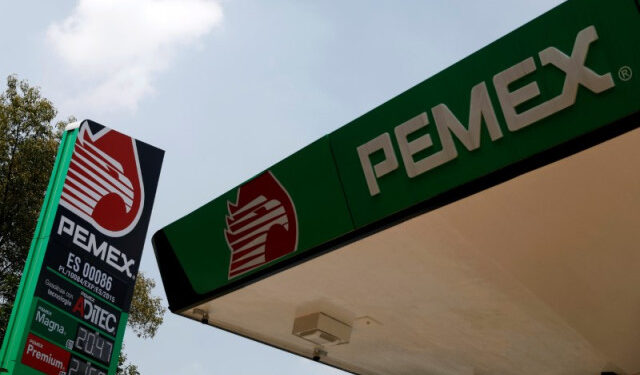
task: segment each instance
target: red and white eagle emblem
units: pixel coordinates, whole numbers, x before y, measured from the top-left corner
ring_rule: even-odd
[[[135,227],[143,211],[144,197],[144,189],[135,139],[105,127],[94,134],[89,125],[84,124],[79,131],[62,193],[60,204],[90,223],[105,235],[119,237],[127,234]]]
[[[298,224],[294,205],[288,193],[271,172],[267,171],[249,182],[238,189],[236,203],[227,202],[228,212],[226,219],[227,227],[224,232],[227,243],[231,252],[229,271],[229,279],[238,276],[295,251],[297,247],[298,235]]]

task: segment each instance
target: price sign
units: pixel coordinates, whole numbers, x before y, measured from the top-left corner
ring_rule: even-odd
[[[9,345],[0,349],[0,367],[7,368],[11,374],[32,374],[34,369],[49,375],[114,375],[118,361],[112,361],[119,353],[152,208],[164,152],[157,148],[91,121],[87,120],[65,130],[30,255],[18,294],[20,303],[16,305],[5,338]]]
[[[79,357],[72,356],[70,360],[68,371],[67,370],[67,375],[107,375],[107,373],[104,369],[97,367],[89,361],[84,361],[78,358]]]
[[[113,342],[97,332],[91,331],[83,326],[79,326],[77,332],[74,344],[74,349],[93,358],[98,360],[103,363],[108,365],[110,362],[114,346]]]
[[[82,354],[104,365],[109,366],[112,358],[115,345],[113,337],[111,337],[78,321],[71,316],[46,303],[41,301],[37,306],[32,324],[31,331],[42,337],[47,337],[50,341],[67,350]]]

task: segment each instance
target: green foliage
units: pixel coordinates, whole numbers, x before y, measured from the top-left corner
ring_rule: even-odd
[[[56,115],[56,110],[50,101],[40,96],[39,88],[30,86],[26,81],[21,81],[10,75],[7,79],[7,88],[0,96],[0,288],[0,342],[4,335],[24,264],[35,228],[36,223],[57,150],[60,132],[63,122],[54,127],[52,123]]]
[[[57,113],[56,109],[48,99],[42,97],[38,88],[30,86],[28,82],[9,75],[6,90],[0,94],[0,344],[3,339],[28,252],[50,176],[63,128],[68,123],[76,120],[72,117],[65,121],[53,123]],[[162,322],[165,309],[161,306],[161,298],[152,296],[152,290],[156,283],[141,273],[137,277],[128,324],[140,338],[153,338]],[[140,375],[135,365],[126,364],[126,355],[121,353],[118,371],[118,375]]]
[[[140,271],[137,277],[128,320],[127,324],[135,332],[138,337],[145,338],[150,338],[154,337],[163,321],[163,316],[165,309],[161,303],[161,298],[152,296],[152,290],[156,286],[155,281],[147,277]],[[127,357],[124,351],[124,344],[120,354],[118,367],[116,375],[140,375],[136,365],[127,362]]]
[[[141,375],[136,366],[132,364],[126,364],[127,358],[126,354],[124,354],[124,344],[119,358],[118,367],[116,373],[116,375]]]
[[[162,323],[165,310],[161,303],[161,298],[152,296],[152,289],[156,286],[155,281],[146,277],[141,271],[137,277],[130,312],[128,323],[129,327],[131,327],[138,337],[146,338],[150,338],[154,337],[159,327]]]

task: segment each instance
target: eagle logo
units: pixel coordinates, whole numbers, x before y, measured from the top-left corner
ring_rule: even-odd
[[[103,126],[95,132],[87,122],[80,127],[61,197],[60,204],[91,224],[103,234],[113,237],[122,237],[135,228],[143,210],[144,198],[144,189],[135,139]]]
[[[227,202],[228,214],[226,221],[227,226],[224,232],[227,244],[231,252],[228,279],[236,277],[293,252],[297,249],[298,233],[298,226],[294,203],[288,193],[271,172],[267,171],[239,188],[237,192],[237,198],[235,203]]]

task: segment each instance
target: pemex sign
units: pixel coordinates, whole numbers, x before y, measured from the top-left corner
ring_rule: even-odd
[[[600,94],[615,87],[611,73],[598,74],[585,65],[590,45],[599,38],[594,24],[578,32],[571,56],[567,55],[555,47],[548,47],[538,53],[541,66],[552,64],[565,75],[562,90],[558,95],[519,113],[515,109],[541,95],[539,84],[534,79],[525,86],[517,89],[510,89],[511,85],[536,71],[537,67],[534,58],[530,57],[494,75],[492,80],[493,88],[498,99],[506,127],[509,132],[517,132],[576,104],[578,88],[582,86],[594,94]],[[415,155],[432,147],[435,143],[430,133],[424,134],[409,142],[409,137],[429,125],[428,112],[424,112],[393,128],[393,132],[408,178],[414,178],[435,168],[450,162],[458,157],[456,140],[468,151],[474,151],[481,147],[481,131],[484,123],[491,142],[495,142],[503,138],[503,132],[490,96],[488,84],[483,81],[472,87],[468,96],[470,100],[468,122],[465,126],[444,102],[431,108],[431,113],[435,122],[436,132],[432,135],[437,137],[442,149],[424,158],[415,158]],[[370,195],[374,196],[380,193],[377,179],[397,169],[399,164],[393,151],[393,145],[388,131],[357,147],[360,161]],[[384,152],[385,158],[374,166],[371,162],[370,156],[380,151]]]
[[[154,246],[172,312],[181,312],[401,221],[464,197],[617,136],[640,125],[640,53],[640,11],[637,1],[569,0],[559,6],[290,156],[262,173],[165,227],[154,235]]]
[[[154,199],[164,151],[87,119],[78,125],[67,128],[63,136],[43,207],[0,355],[0,366],[12,374],[83,375],[111,375],[115,373],[144,242]]]

